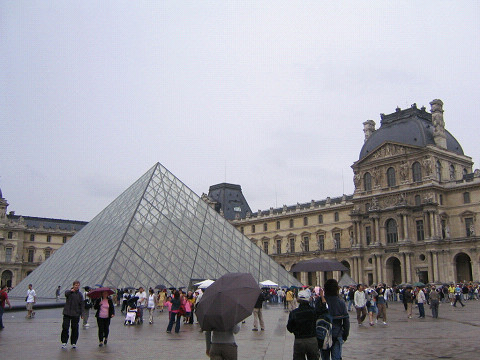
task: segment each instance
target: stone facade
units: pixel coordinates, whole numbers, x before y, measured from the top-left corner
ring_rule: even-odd
[[[413,105],[409,110],[398,110],[390,115],[382,115],[381,140],[373,139],[380,144],[370,151],[362,149],[361,158],[352,165],[355,190],[353,195],[301,204],[249,214],[244,218],[231,221],[234,225],[262,249],[288,270],[299,261],[319,257],[339,260],[350,269],[350,274],[356,282],[369,284],[384,282],[391,284],[420,281],[425,282],[480,281],[480,227],[475,219],[480,210],[480,171],[472,172],[473,160],[465,155],[452,136],[447,137],[443,117],[443,103],[439,100],[433,100],[431,114]],[[302,283],[310,285],[322,285],[326,277],[340,278],[340,273],[317,273],[295,274]],[[369,119],[364,125],[365,143],[375,136],[375,122]],[[411,128],[418,129],[418,133],[411,132]],[[399,131],[406,131],[403,136]]]
[[[48,258],[86,224],[88,222],[33,217],[16,215],[12,212],[7,214],[8,203],[0,191],[0,277],[2,286],[5,284],[11,287],[15,286],[31,272]],[[52,293],[56,290],[52,288]]]

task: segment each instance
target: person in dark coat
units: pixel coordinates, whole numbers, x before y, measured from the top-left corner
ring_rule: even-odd
[[[325,299],[329,309],[323,304],[318,304],[332,317],[332,338],[333,342],[331,347],[325,350],[321,349],[321,354],[322,360],[338,359],[342,359],[342,346],[349,336],[350,324],[349,316],[346,305],[343,299],[340,298],[338,282],[334,279],[328,279],[325,284]]]
[[[265,330],[265,325],[264,323],[262,311],[263,303],[266,299],[264,292],[262,291],[259,295],[256,302],[254,306],[253,312],[254,318],[254,323],[252,331],[258,331],[258,323],[260,323],[261,331]]]
[[[71,335],[70,339],[72,348],[76,348],[76,344],[79,336],[79,322],[81,317],[84,310],[84,299],[82,294],[79,290],[80,286],[80,282],[78,280],[74,281],[71,289],[65,291],[66,302],[63,311],[63,319],[61,336],[62,348],[65,349],[69,338],[69,326],[71,329]]]
[[[99,346],[107,345],[108,337],[109,333],[110,319],[114,317],[115,313],[114,306],[113,302],[107,291],[104,291],[101,298],[95,300],[94,309],[97,310],[95,316],[97,319],[98,330]]]
[[[290,312],[287,325],[287,330],[295,335],[293,351],[293,360],[305,360],[305,356],[309,360],[319,360],[319,354],[318,343],[316,335],[316,321],[318,313],[316,311],[309,303],[310,299],[310,292],[303,290],[298,293],[298,298],[299,306]],[[323,293],[320,293],[321,297],[323,298]]]

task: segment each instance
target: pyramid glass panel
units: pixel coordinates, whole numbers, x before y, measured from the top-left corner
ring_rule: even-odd
[[[83,286],[99,284],[115,288],[142,286],[146,288],[162,283],[170,287],[191,286],[192,280],[205,279],[216,279],[229,272],[249,272],[258,282],[269,279],[281,285],[301,285],[294,277],[256,246],[158,162],[101,212],[87,225],[17,286],[12,291],[11,296],[23,296],[28,283],[32,283],[39,297],[53,298],[59,284],[64,290],[69,288],[74,280],[79,280]]]

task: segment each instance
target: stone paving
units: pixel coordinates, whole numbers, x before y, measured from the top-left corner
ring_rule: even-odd
[[[169,334],[165,333],[168,314],[156,312],[154,325],[123,326],[124,317],[117,309],[117,315],[112,321],[108,346],[99,348],[97,340],[97,326],[92,310],[89,323],[92,325],[87,329],[80,328],[80,336],[77,349],[62,350],[59,338],[61,329],[62,308],[37,310],[35,319],[25,319],[25,312],[17,312],[5,311],[4,318],[5,329],[0,334],[0,359],[180,359],[206,359],[204,338],[197,325],[182,325],[180,334]],[[439,319],[433,319],[427,305],[426,309],[427,319],[407,319],[401,303],[390,303],[388,310],[388,326],[378,324],[372,327],[365,322],[366,326],[359,327],[356,323],[355,313],[351,312],[351,334],[343,349],[343,359],[366,359],[370,358],[393,359],[478,359],[480,349],[480,301],[468,301],[465,308],[454,308],[448,304],[440,304]],[[266,331],[251,332],[253,317],[248,318],[236,337],[239,348],[239,359],[285,360],[291,359],[294,336],[285,329],[288,315],[280,305],[269,305],[264,311]]]

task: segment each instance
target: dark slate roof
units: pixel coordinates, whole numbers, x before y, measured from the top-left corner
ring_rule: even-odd
[[[364,144],[360,152],[359,161],[367,156],[384,143],[391,142],[408,145],[412,145],[420,147],[424,147],[428,145],[435,145],[433,135],[434,127],[432,121],[432,115],[425,111],[424,107],[418,109],[414,103],[411,108],[403,110],[397,109],[397,112],[387,115],[381,114],[381,125],[368,139]],[[464,155],[462,147],[456,139],[445,129],[447,146],[447,150],[460,155]]]
[[[17,221],[22,217],[25,222],[28,228],[46,229],[50,229],[54,230],[58,228],[60,230],[73,231],[77,232],[83,228],[89,222],[70,220],[44,218],[25,216],[9,214],[7,216],[8,220]]]
[[[252,212],[242,192],[240,185],[231,184],[227,183],[222,183],[216,185],[210,186],[208,196],[213,200],[219,204],[220,208],[216,209],[218,211],[223,210],[223,215],[225,219],[230,220],[234,220],[238,212],[241,218],[245,218],[247,212]]]

